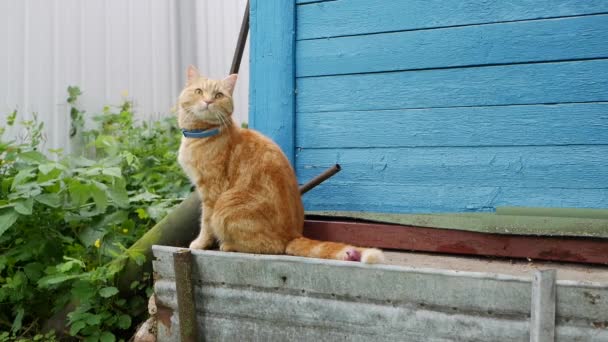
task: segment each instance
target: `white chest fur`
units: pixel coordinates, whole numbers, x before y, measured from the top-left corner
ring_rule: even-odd
[[[182,137],[182,141],[180,145],[178,156],[178,161],[184,171],[190,180],[194,185],[197,185],[200,179],[202,170],[197,170],[195,160],[193,155],[194,149],[186,143]]]

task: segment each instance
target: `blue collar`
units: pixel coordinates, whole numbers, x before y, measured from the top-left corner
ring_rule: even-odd
[[[192,130],[181,129],[184,137],[189,138],[204,138],[211,137],[216,135],[220,132],[219,128],[214,128],[216,129],[206,130],[202,130],[198,129]]]

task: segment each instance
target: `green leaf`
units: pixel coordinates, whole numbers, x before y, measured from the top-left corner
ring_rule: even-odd
[[[7,178],[0,179],[1,183],[1,192],[7,193],[8,192],[13,180],[12,178],[6,177]]]
[[[105,226],[90,225],[86,227],[78,236],[85,246],[91,246],[98,240],[102,240],[105,235],[109,232]]]
[[[64,256],[63,259],[67,261],[73,262],[77,264],[82,268],[86,268],[85,262],[82,261],[82,260],[66,256]]]
[[[86,203],[89,198],[91,197],[90,186],[86,184],[83,184],[75,180],[69,182],[68,188],[71,198],[73,206],[80,206]]]
[[[135,211],[140,219],[144,219],[149,218],[149,216],[145,210],[146,209],[140,208],[139,208],[135,210]]]
[[[109,168],[110,167],[118,167],[122,164],[124,160],[121,153],[121,156],[115,156],[103,159],[100,163],[105,167]]]
[[[96,290],[90,282],[84,281],[77,281],[72,285],[72,289],[71,292],[73,296],[77,298],[82,302],[87,302],[91,296],[95,294]]]
[[[71,324],[70,329],[70,335],[75,336],[81,330],[86,326],[86,323],[83,321],[78,321]]]
[[[119,292],[117,288],[115,287],[105,287],[101,289],[100,289],[99,293],[103,298],[107,298],[111,297],[115,295]]]
[[[105,332],[102,333],[100,337],[100,342],[115,342],[115,336],[110,332],[105,331]]]
[[[52,193],[48,194],[42,194],[35,197],[34,199],[38,202],[53,208],[57,208],[61,206],[62,199],[61,198],[59,194],[55,193]]]
[[[77,100],[78,96],[82,95],[82,93],[78,86],[68,86],[67,90],[68,92],[68,97],[67,102],[71,104],[72,104]]]
[[[63,258],[69,260],[61,264],[56,265],[57,272],[58,271],[62,273],[67,273],[73,269],[74,269],[74,266],[80,266],[77,268],[85,268],[85,264],[81,261],[76,259],[65,257]]]
[[[118,143],[115,137],[107,135],[99,135],[95,141],[95,146],[99,149],[103,149],[108,155],[112,156],[116,155],[120,148]]]
[[[118,225],[127,220],[128,218],[128,213],[124,211],[118,211],[104,216],[101,220],[94,224],[87,226],[78,236],[85,246],[89,246],[93,245],[96,240],[100,240],[109,232],[112,225]]]
[[[17,173],[17,174],[14,178],[12,183],[11,190],[13,190],[19,185],[23,183],[29,178],[30,178],[34,175],[33,171],[37,169],[35,168],[25,168],[27,169],[23,169]]]
[[[4,232],[10,228],[17,220],[19,216],[19,214],[12,208],[6,208],[0,210],[0,236],[2,236]]]
[[[38,164],[43,163],[47,161],[47,159],[42,153],[35,151],[27,151],[29,152],[24,152],[19,154],[19,159],[27,163],[32,164]]]
[[[54,168],[46,174],[41,173],[38,173],[37,182],[40,185],[44,186],[48,186],[54,184],[55,184],[61,179],[60,175],[61,176],[63,172],[62,170],[58,168]]]
[[[121,155],[125,160],[129,166],[133,165],[134,162],[137,161],[137,157],[130,152],[129,151],[125,151],[121,153]]]
[[[39,171],[43,174],[45,175],[54,170],[57,169],[61,170],[65,170],[65,168],[64,166],[60,164],[55,162],[51,162],[51,163],[42,164],[38,166]]]
[[[94,185],[90,187],[91,193],[92,196],[96,206],[98,212],[101,213],[105,212],[108,204],[108,198],[107,200],[106,192],[99,187],[94,184]],[[96,183],[102,185],[104,184],[98,183]]]
[[[11,329],[12,332],[15,333],[20,330],[22,326],[22,322],[25,312],[24,307],[20,307],[16,309],[16,315],[14,320],[13,321]]]
[[[122,208],[129,208],[129,197],[125,188],[125,184],[124,180],[120,179],[116,179],[106,190],[108,196],[117,207]]]
[[[131,203],[136,202],[151,202],[159,198],[160,198],[160,196],[146,191],[131,197],[130,200]]]
[[[80,168],[73,170],[78,173],[79,173],[83,176],[87,176],[88,177],[93,176],[97,176],[102,175],[102,168],[100,167],[92,167],[90,168]]]
[[[91,314],[91,315],[87,317],[86,322],[89,325],[99,325],[101,322],[101,317],[102,316],[98,315]]]
[[[33,204],[33,198],[29,198],[24,200],[13,202],[15,203],[14,208],[15,211],[22,215],[30,215],[32,214]]]
[[[81,278],[86,276],[86,274],[75,274],[67,275],[63,274],[59,273],[61,274],[54,274],[46,276],[40,279],[37,283],[39,287],[47,287],[53,285],[59,284],[68,280],[74,279]]]
[[[26,275],[30,281],[34,282],[38,280],[42,275],[43,273],[44,265],[38,262],[31,262],[33,263],[29,263],[24,267],[24,271]]]
[[[171,203],[167,201],[165,202],[158,202],[154,205],[152,205],[148,206],[147,211],[147,212],[151,218],[157,221],[161,219],[166,215],[170,208],[171,204]]]
[[[92,166],[96,164],[95,161],[80,156],[72,159],[71,159],[75,166],[80,167],[88,167]]]
[[[125,314],[118,316],[118,320],[117,324],[120,329],[128,329],[131,325],[131,317],[128,315],[123,315]]]
[[[122,177],[122,173],[120,168],[118,167],[111,167],[107,168],[103,168],[102,171],[103,174],[109,176],[120,178]]]
[[[16,109],[12,111],[11,114],[9,114],[6,121],[8,126],[12,126],[14,123],[17,115],[17,111]]]

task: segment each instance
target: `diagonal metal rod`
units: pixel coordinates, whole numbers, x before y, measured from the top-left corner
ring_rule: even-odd
[[[250,8],[248,0],[246,5],[238,38],[230,70],[230,74],[237,74],[239,71],[244,51],[249,30],[249,16]],[[340,165],[337,164],[331,167],[321,174],[317,176],[307,183],[302,185],[299,190],[301,194],[303,194],[315,187],[341,170]]]
[[[317,176],[305,184],[304,184],[299,188],[300,192],[301,196],[302,195],[323,182],[337,173],[341,170],[341,168],[339,164],[335,164],[335,165],[329,168],[321,174]]]
[[[249,30],[249,0],[247,2],[245,10],[237,43],[230,70],[230,74],[237,74],[239,71],[242,58]]]

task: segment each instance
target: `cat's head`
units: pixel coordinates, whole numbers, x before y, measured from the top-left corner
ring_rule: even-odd
[[[178,99],[178,122],[181,128],[200,128],[205,126],[214,125],[224,126],[231,124],[231,116],[233,112],[233,104],[232,95],[236,81],[237,75],[233,74],[222,80],[212,80],[201,76],[195,67],[190,66],[187,71],[187,82]]]

